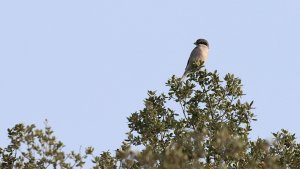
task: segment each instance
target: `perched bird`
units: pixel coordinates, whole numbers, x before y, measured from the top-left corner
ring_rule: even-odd
[[[189,58],[185,71],[182,77],[183,80],[191,70],[191,66],[196,62],[201,61],[205,62],[207,60],[208,56],[209,45],[207,40],[205,39],[199,39],[194,43],[196,46],[192,51]]]

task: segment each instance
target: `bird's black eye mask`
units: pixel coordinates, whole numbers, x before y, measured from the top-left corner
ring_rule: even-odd
[[[208,46],[208,43],[206,42],[202,42],[199,44],[204,44],[204,45]]]

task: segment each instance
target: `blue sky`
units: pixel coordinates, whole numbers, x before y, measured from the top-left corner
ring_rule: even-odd
[[[168,91],[164,84],[171,75],[181,76],[183,72],[194,41],[198,38],[206,38],[210,43],[210,54],[206,66],[208,70],[218,70],[221,75],[232,73],[241,78],[244,85],[245,99],[249,101],[253,100],[258,121],[253,123],[253,132],[250,136],[254,139],[258,137],[271,138],[271,133],[284,128],[299,135],[300,75],[300,49],[299,45],[300,33],[300,1],[259,0],[245,1],[230,0],[226,1],[187,1],[161,0],[141,1],[90,0],[86,1],[72,0],[59,0],[45,1],[32,0],[28,1],[0,1],[0,140],[5,140],[7,136],[6,129],[20,122],[29,124],[34,123],[41,127],[46,117],[55,131],[55,135],[67,145],[67,149],[79,149],[79,146],[95,146],[97,151],[114,150],[119,147],[128,130],[126,117],[143,107],[143,101],[148,90]]]

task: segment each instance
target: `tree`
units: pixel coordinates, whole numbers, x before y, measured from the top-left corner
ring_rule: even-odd
[[[203,63],[196,63],[186,81],[172,76],[166,84],[169,88],[169,93],[158,94],[154,91],[148,91],[148,96],[144,102],[145,108],[128,116],[129,126],[128,136],[113,156],[110,152],[104,152],[98,156],[92,155],[94,148],[88,147],[84,154],[72,152],[68,153],[63,152],[63,143],[56,140],[50,127],[46,126],[45,130],[34,129],[36,126],[26,126],[19,124],[9,130],[10,145],[0,149],[2,167],[17,168],[47,168],[48,166],[66,168],[83,167],[88,156],[93,157],[94,169],[119,168],[133,169],[135,168],[168,169],[197,168],[221,168],[225,169],[256,168],[300,168],[300,144],[296,142],[295,135],[283,130],[273,134],[275,138],[270,141],[260,138],[254,141],[249,139],[249,133],[251,129],[251,122],[255,120],[253,111],[253,101],[247,102],[242,99],[243,95],[241,80],[230,73],[221,80],[217,71],[209,72],[203,67]],[[23,151],[20,150],[22,144],[28,148]],[[134,146],[137,150],[133,150]]]

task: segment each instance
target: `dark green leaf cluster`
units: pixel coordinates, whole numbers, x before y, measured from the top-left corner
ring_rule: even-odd
[[[121,168],[158,168],[156,169],[196,168],[300,168],[299,161],[299,145],[295,141],[295,137],[284,130],[276,134],[274,140],[269,141],[262,139],[254,141],[249,140],[249,133],[251,130],[251,122],[256,120],[252,112],[253,108],[253,101],[249,102],[243,101],[242,97],[244,96],[240,79],[231,74],[227,74],[222,80],[217,71],[209,72],[203,67],[203,63],[199,62],[194,65],[192,71],[186,80],[174,77],[176,76],[171,77],[166,84],[170,88],[167,94],[158,94],[153,91],[148,91],[148,98],[145,99],[145,107],[141,110],[132,114],[128,119],[130,131],[128,134],[128,138],[125,143],[126,149],[117,150],[117,154],[123,155],[116,158],[120,163]],[[179,108],[170,109],[167,105],[178,105]],[[132,151],[130,146],[139,147],[139,151]],[[287,148],[286,143],[293,145]]]

